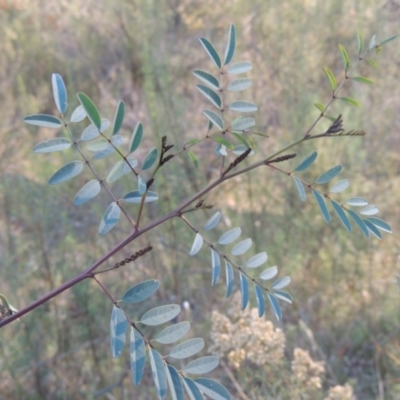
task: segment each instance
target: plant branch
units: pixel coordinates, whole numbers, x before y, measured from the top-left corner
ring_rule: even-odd
[[[68,124],[63,117],[63,123],[69,134],[73,143],[80,154],[85,163],[91,171],[92,173],[101,185],[116,203],[124,214],[130,223],[134,226],[136,226],[135,222],[134,221],[129,214],[125,208],[121,205],[119,201],[104,182],[99,176],[90,163],[90,162],[86,157],[78,145],[78,144],[74,139],[71,131]]]
[[[268,293],[270,292],[269,289],[263,286],[256,281],[256,279],[249,275],[243,268],[233,261],[225,254],[215,247],[213,243],[210,242],[202,236],[203,238],[203,242],[211,249],[217,252],[219,255],[221,257],[228,262],[237,269],[240,273],[244,275],[251,281],[259,286]],[[180,217],[195,233],[199,233],[199,230],[187,220],[187,218],[182,215]]]
[[[126,313],[119,305],[119,303],[112,295],[102,282],[94,275],[96,274],[92,274],[90,277],[98,284],[103,291],[109,298],[115,307],[117,307],[124,313],[125,317],[131,326],[141,335],[144,340],[149,346],[153,347],[150,342],[150,341],[140,330],[135,323]]]
[[[236,379],[234,375],[225,362],[221,359],[220,358],[220,363],[224,370],[227,375],[231,381],[242,400],[250,400],[250,399],[244,392],[244,391],[237,380]]]
[[[351,68],[347,71],[345,71],[345,76],[343,79],[333,92],[332,95],[330,99],[324,108],[324,110],[317,118],[314,122],[306,132],[304,136],[304,138],[310,138],[311,132],[317,124],[322,118],[325,114],[325,111],[330,107],[333,102],[337,97],[337,95],[347,80],[350,79],[349,75],[354,70],[363,59],[371,50],[372,49],[368,49],[363,56],[359,55],[356,61]]]
[[[123,155],[123,154],[113,143],[110,139],[99,130],[100,135],[109,142],[109,143],[116,151],[120,156],[127,164],[136,177],[138,176],[138,173],[136,171],[127,160],[127,157]]]
[[[153,247],[150,245],[145,248],[140,250],[129,257],[124,259],[124,260],[115,264],[111,267],[107,269],[93,273],[93,275],[96,275],[111,271],[134,261],[140,257],[151,251]]]
[[[114,305],[119,307],[118,304],[117,300],[113,297],[106,287],[105,287],[101,281],[97,279],[97,277],[93,274],[92,273],[91,278],[96,281],[96,283],[100,286],[103,291],[109,298]]]
[[[225,91],[223,87],[223,78],[224,72],[222,68],[220,71],[219,87],[220,87],[219,91],[221,94],[221,116],[223,123],[223,128],[225,124],[224,102],[224,91]],[[226,156],[222,155],[222,159],[221,163],[220,174],[221,178],[224,174],[224,169],[225,157]],[[225,135],[225,131],[222,131],[222,135],[224,136]]]
[[[61,285],[20,310],[14,314],[0,321],[0,328],[23,316],[71,287],[84,280],[91,277],[92,272],[126,246],[143,234],[164,223],[172,218],[180,216],[186,207],[193,203],[224,182],[234,177],[264,165],[268,162],[287,150],[296,146],[307,140],[315,139],[318,137],[310,136],[301,138],[288,144],[265,158],[251,165],[234,172],[219,177],[207,185],[201,190],[181,203],[176,209],[163,216],[156,219],[143,228],[136,227],[135,231],[130,234],[112,249],[84,271],[67,281]],[[322,137],[331,137],[329,135]]]

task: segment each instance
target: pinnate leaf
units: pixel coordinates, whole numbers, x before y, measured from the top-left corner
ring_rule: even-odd
[[[380,43],[380,46],[382,46],[396,39],[400,36],[399,34],[395,34],[397,35],[392,36],[387,39],[386,39]]]
[[[316,181],[317,184],[323,184],[327,183],[331,180],[335,178],[341,171],[342,170],[342,166],[340,165],[338,165],[330,169],[318,177]]]
[[[118,161],[112,168],[108,174],[106,180],[107,182],[112,183],[116,181],[133,170],[130,169],[133,168],[137,165],[137,161],[134,157],[128,156],[127,161],[123,160]]]
[[[138,191],[140,195],[142,195],[146,192],[147,188],[147,184],[145,180],[139,175],[137,176],[138,182]]]
[[[219,362],[219,361],[218,357],[214,356],[207,356],[194,360],[189,363],[184,367],[184,371],[191,374],[204,374],[209,372],[213,370],[218,366]]]
[[[203,238],[201,234],[199,233],[197,233],[193,242],[192,247],[190,251],[190,255],[193,256],[198,253],[201,248],[203,244]]]
[[[191,400],[204,400],[204,398],[201,393],[198,387],[192,379],[185,377],[183,377],[183,383],[186,391],[190,399]]]
[[[182,359],[187,358],[197,353],[203,349],[204,345],[204,340],[201,338],[193,338],[179,344],[172,349],[169,355],[169,357],[177,359]]]
[[[57,107],[61,114],[64,114],[67,108],[67,94],[64,82],[62,78],[59,74],[52,74],[52,86],[54,99]]]
[[[57,118],[49,115],[41,114],[37,114],[35,115],[31,115],[24,118],[24,122],[28,124],[44,127],[49,128],[58,128],[62,126],[62,121]]]
[[[378,228],[383,231],[390,233],[392,233],[392,229],[390,225],[385,221],[381,219],[373,217],[370,217],[366,219],[373,224]]]
[[[198,161],[197,157],[192,151],[188,151],[189,156],[195,167],[196,168],[198,168]]]
[[[197,88],[216,108],[221,109],[222,105],[222,101],[219,95],[213,90],[205,85],[200,84],[196,86],[198,87]]]
[[[229,36],[228,41],[225,52],[224,61],[224,65],[229,64],[232,59],[234,54],[236,43],[236,31],[235,26],[231,24],[229,30]]]
[[[350,232],[352,229],[350,222],[346,214],[340,205],[336,202],[332,200],[331,201],[332,205],[334,209],[340,220],[347,230]]]
[[[160,332],[157,335],[155,340],[160,343],[165,344],[170,344],[175,342],[181,339],[190,329],[190,324],[187,320],[182,322],[178,323],[171,326],[167,327]]]
[[[256,268],[260,266],[265,263],[268,259],[267,253],[266,252],[262,252],[253,256],[246,262],[245,266],[249,268]]]
[[[217,67],[219,70],[222,66],[221,61],[219,56],[217,52],[211,43],[205,38],[199,38],[200,41],[207,53],[210,57],[214,63]]]
[[[139,385],[142,379],[145,363],[146,357],[144,341],[142,336],[135,329],[131,328],[130,343],[130,357],[131,373],[132,381],[134,385]]]
[[[152,167],[156,161],[158,156],[158,151],[156,147],[153,147],[148,153],[144,161],[142,166],[142,170],[146,170]]]
[[[274,296],[281,300],[282,300],[290,304],[292,304],[293,300],[292,296],[288,293],[286,291],[278,290],[274,290]]]
[[[164,362],[160,354],[154,349],[151,347],[149,353],[150,357],[150,361],[152,373],[156,388],[158,397],[161,400],[165,399],[167,392],[167,384],[165,368]]]
[[[220,137],[212,137],[213,140],[223,146],[230,149],[230,150],[234,150],[234,148],[233,144],[228,141],[227,139]]]
[[[78,93],[77,96],[87,115],[90,121],[99,129],[101,128],[101,120],[100,115],[96,107],[92,101],[86,94],[82,93]]]
[[[325,67],[323,69],[327,77],[331,87],[334,92],[335,88],[336,90],[337,84],[336,80],[333,74],[330,70],[329,68]]]
[[[143,126],[141,122],[137,123],[134,129],[132,134],[130,143],[129,148],[130,149],[129,152],[134,152],[139,146],[142,140],[143,134]]]
[[[55,185],[61,183],[70,179],[78,175],[82,172],[83,168],[83,163],[80,161],[72,161],[61,168],[50,178],[48,183],[51,185]]]
[[[138,191],[133,191],[126,194],[123,199],[127,202],[137,204],[141,203],[143,195]],[[153,202],[158,200],[158,196],[156,192],[149,191],[145,194],[146,196],[144,202],[147,203]]]
[[[371,85],[375,83],[371,80],[367,78],[360,76],[358,77],[351,78],[355,81],[362,83]]]
[[[232,266],[229,262],[225,261],[226,281],[226,297],[229,298],[232,292],[234,281],[234,275]]]
[[[317,201],[318,205],[325,220],[328,224],[330,221],[330,215],[324,199],[322,195],[316,191],[314,189],[312,192],[314,196]]]
[[[382,235],[378,228],[367,219],[363,219],[363,221],[367,228],[373,235],[379,239],[383,238],[382,237]]]
[[[289,276],[286,276],[276,280],[272,285],[272,287],[274,290],[278,289],[282,289],[290,284],[291,280]]]
[[[273,278],[277,275],[278,271],[278,268],[275,266],[271,267],[270,267],[263,271],[260,275],[260,279],[265,280],[269,280]]]
[[[280,321],[282,318],[282,314],[280,306],[276,298],[273,294],[268,293],[268,298],[270,302],[271,306],[278,321]]]
[[[350,97],[339,97],[337,98],[347,103],[357,107],[360,107],[361,105],[358,101]]]
[[[330,189],[330,192],[333,193],[339,193],[343,191],[348,188],[350,184],[348,180],[347,179],[343,179],[334,184]]]
[[[295,171],[300,172],[305,170],[309,168],[317,158],[318,154],[316,151],[313,151],[313,152],[306,156],[297,166],[294,170]]]
[[[224,128],[224,124],[223,120],[220,115],[210,110],[204,110],[203,113],[214,125],[218,127],[218,129],[223,130]]]
[[[80,205],[93,198],[99,194],[101,190],[101,186],[99,181],[97,179],[93,179],[85,184],[78,192],[75,196],[73,200],[73,204],[76,205]]]
[[[221,218],[221,213],[218,211],[209,218],[205,224],[204,223],[203,229],[207,231],[211,230],[215,228],[219,222]]]
[[[123,120],[124,120],[125,110],[125,103],[121,100],[120,100],[117,106],[117,108],[114,116],[113,125],[112,135],[114,135],[118,133],[122,126]]]
[[[232,103],[231,103],[229,107],[230,110],[240,112],[252,112],[257,111],[258,107],[253,103],[245,101],[236,101]]]
[[[78,105],[80,106],[76,107],[71,116],[70,121],[70,122],[74,122],[74,123],[82,121],[87,115],[82,105]]]
[[[351,198],[345,203],[352,206],[364,206],[368,205],[368,203],[366,199],[361,197],[354,197],[352,198]]]
[[[161,283],[157,280],[151,279],[153,280],[148,280],[137,284],[132,287],[128,290],[127,290],[123,296],[122,301],[126,303],[138,303],[143,301],[155,293],[158,289]]]
[[[125,343],[126,335],[127,323],[125,315],[122,310],[118,307],[114,306],[112,311],[110,323],[110,338],[111,350],[113,358],[119,357],[121,353]]]
[[[303,184],[297,177],[293,176],[292,176],[295,183],[300,197],[302,201],[305,201],[306,199],[306,193]]]
[[[360,31],[357,31],[357,35],[358,51],[360,55],[364,50],[364,40]]]
[[[146,325],[150,326],[154,326],[162,324],[171,320],[177,316],[181,310],[179,305],[175,304],[168,304],[170,305],[165,305],[154,308],[148,311],[144,314],[140,320],[140,322]]]
[[[211,251],[212,267],[212,278],[211,285],[214,286],[217,284],[219,278],[220,272],[220,259],[219,255],[216,251],[212,249]]]
[[[259,317],[262,317],[264,315],[265,311],[265,301],[263,291],[261,287],[259,285],[255,284],[254,287],[257,304],[258,309],[258,313]]]
[[[217,90],[219,89],[219,82],[217,78],[210,74],[204,71],[199,70],[195,70],[194,69],[193,74],[204,83],[212,88],[212,89]]]
[[[242,91],[248,88],[252,85],[252,80],[243,78],[241,79],[234,80],[229,83],[227,87],[227,90],[234,92],[237,92]]]
[[[42,154],[60,151],[65,150],[71,147],[71,144],[69,140],[62,138],[56,138],[46,141],[42,142],[38,144],[33,148],[33,152],[37,154]]]
[[[117,203],[116,202],[112,202],[107,209],[104,214],[101,221],[99,226],[98,231],[100,235],[104,235],[106,234],[115,226],[119,219],[120,215],[120,209]]]
[[[176,369],[176,368],[171,365],[166,365],[166,373],[168,384],[170,388],[170,392],[171,394],[172,400],[185,400],[185,396],[184,395],[182,382],[180,376],[180,375]]]
[[[231,254],[236,256],[241,255],[248,251],[252,245],[252,240],[253,239],[249,238],[242,241],[235,245],[231,251]]]
[[[209,397],[214,400],[231,400],[231,396],[224,386],[223,386],[218,382],[214,380],[207,378],[198,378],[194,380],[194,381],[201,391]]]
[[[250,117],[245,118],[241,117],[243,118],[240,118],[231,123],[231,131],[236,132],[241,132],[255,126],[255,119],[253,118],[248,118]]]
[[[378,212],[379,214],[379,210],[376,205],[369,205],[365,207],[360,211],[360,214],[368,216],[372,216],[377,214]]]
[[[347,210],[347,212],[356,223],[359,227],[363,233],[368,239],[369,236],[369,231],[365,224],[363,219],[358,216],[355,212],[351,210]]]
[[[218,243],[222,245],[226,245],[231,243],[235,241],[241,234],[241,229],[239,226],[228,231],[221,235],[219,239],[218,238]]]
[[[228,73],[231,74],[239,74],[250,71],[252,69],[252,65],[248,62],[237,62],[233,64],[228,68]]]
[[[247,307],[249,299],[249,292],[248,281],[244,274],[240,273],[240,281],[241,301],[241,307],[243,311],[246,307]]]
[[[344,46],[340,44],[339,45],[338,44],[341,55],[344,68],[346,72],[348,70],[350,65],[350,61],[349,56]]]

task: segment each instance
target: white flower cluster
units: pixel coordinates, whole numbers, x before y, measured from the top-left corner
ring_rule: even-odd
[[[247,359],[257,365],[274,364],[279,363],[284,358],[285,338],[284,333],[279,328],[275,328],[272,322],[258,317],[258,310],[255,308],[248,310],[240,311],[240,295],[235,295],[232,304],[234,305],[228,310],[228,314],[237,321],[233,322],[226,316],[221,314],[217,311],[212,312],[212,323],[211,338],[214,344],[210,347],[209,351],[218,356],[226,355],[234,368],[238,369],[242,361]]]
[[[321,376],[325,373],[324,362],[317,362],[312,359],[308,351],[304,350],[300,348],[295,348],[294,353],[294,358],[291,365],[291,369],[294,377],[297,382],[303,386],[307,390],[315,391],[322,388]]]
[[[330,388],[328,395],[329,396],[324,399],[327,400],[355,400],[352,387],[348,384],[346,384],[343,386],[338,385]]]

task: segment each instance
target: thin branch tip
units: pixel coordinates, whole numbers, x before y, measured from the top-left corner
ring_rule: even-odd
[[[298,155],[294,153],[290,154],[289,154],[278,157],[271,160],[266,161],[265,164],[266,165],[273,163],[277,163],[285,161],[296,157]]]

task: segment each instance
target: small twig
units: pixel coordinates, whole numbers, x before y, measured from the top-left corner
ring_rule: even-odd
[[[95,274],[92,274],[91,278],[94,279],[101,288],[103,291],[109,298],[114,305],[119,307],[118,304],[117,300],[114,298],[108,290],[103,284],[103,283],[96,278]]]
[[[140,250],[129,257],[124,259],[124,260],[115,264],[111,267],[107,269],[103,270],[93,273],[93,275],[96,275],[110,271],[118,268],[134,261],[145,254],[151,251],[154,248],[150,245]]]
[[[146,189],[148,190],[154,182],[154,178],[152,178],[148,180],[146,184]]]
[[[164,157],[167,152],[175,146],[173,145],[167,145],[167,136],[163,136],[162,138],[162,142],[159,161],[159,166],[162,166],[176,155],[172,154],[166,157]]]
[[[381,350],[379,343],[376,342],[375,345],[374,357],[375,361],[375,367],[376,371],[377,379],[379,394],[379,400],[385,400],[384,382],[383,382],[379,359]]]
[[[182,215],[191,212],[199,210],[210,209],[211,209],[215,206],[212,204],[206,204],[204,200],[202,199],[195,205],[196,206],[189,209],[183,211],[179,214]]]
[[[296,157],[298,155],[294,153],[292,154],[290,154],[284,155],[280,157],[275,158],[271,160],[266,161],[265,164],[266,165],[273,163],[277,163],[285,161]]]
[[[211,249],[218,253],[220,257],[221,257],[228,262],[250,281],[257,285],[266,292],[270,294],[270,290],[261,284],[254,278],[247,273],[242,266],[239,265],[228,257],[228,256],[215,247],[215,245],[203,237],[203,242]],[[180,218],[196,233],[198,233],[201,231],[198,229],[184,216],[183,216],[181,212]]]
[[[355,70],[358,65],[369,53],[369,52],[374,49],[368,49],[364,54],[363,56],[359,55],[356,61],[350,69],[348,70],[343,79],[333,92],[331,97],[324,109],[316,119],[309,129],[305,132],[304,139],[308,140],[311,136],[311,133],[317,124],[325,115],[326,110],[328,109],[337,97],[337,95],[343,86],[345,82],[349,79],[349,76],[353,70]]]
[[[124,313],[125,317],[128,322],[142,337],[146,344],[152,347],[150,340],[144,335],[134,322],[119,305],[119,301],[116,300],[105,286],[100,280],[99,281],[93,272],[90,276],[90,277],[96,281],[96,282],[100,287],[103,291],[109,298],[115,307],[117,307]]]
[[[310,342],[313,352],[317,352],[324,362],[326,366],[327,371],[331,377],[331,378],[335,383],[339,382],[337,377],[334,372],[330,364],[328,359],[319,345],[316,340],[314,335],[312,331],[301,318],[299,321],[299,325],[300,327],[305,333]]]
[[[64,125],[74,145],[80,154],[80,155],[97,180],[110,196],[113,200],[119,207],[130,223],[135,227],[136,225],[135,221],[133,220],[125,208],[123,207],[115,196],[105,183],[99,176],[90,163],[81,149],[78,145],[77,141],[75,141],[71,131],[69,127],[68,123],[65,122],[65,119],[63,119]]]
[[[235,388],[242,400],[250,400],[250,399],[244,392],[239,383],[232,372],[226,364],[222,359],[220,359],[220,363],[226,374],[228,376]]]
[[[247,148],[245,152],[238,156],[228,167],[223,173],[223,175],[224,175],[243,161],[249,155],[252,150],[250,147],[248,148]]]
[[[328,129],[325,133],[328,134],[332,134],[342,132],[344,131],[343,126],[343,122],[342,115],[341,113]]]
[[[109,143],[116,151],[129,167],[136,177],[138,176],[138,173],[136,171],[127,160],[127,156],[124,156],[122,152],[113,144],[112,140],[105,135],[99,130],[100,135],[109,142]]]

